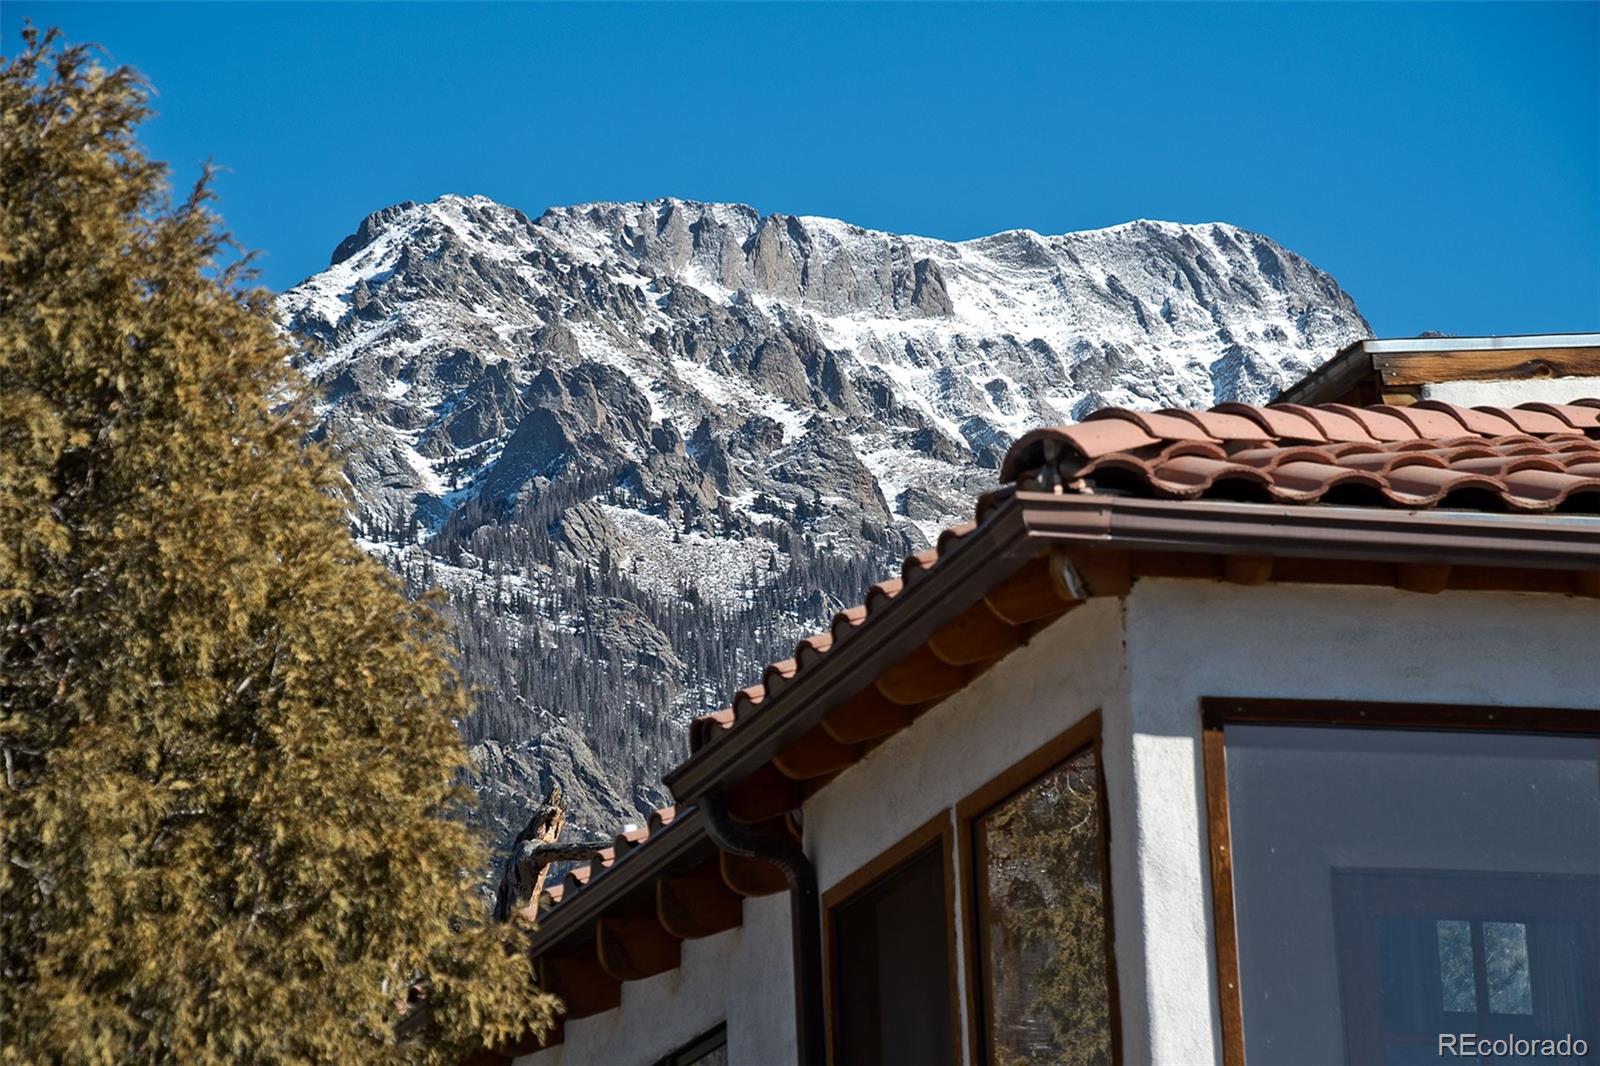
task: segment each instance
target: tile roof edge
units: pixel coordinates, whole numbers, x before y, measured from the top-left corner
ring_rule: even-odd
[[[1208,499],[1171,500],[1107,494],[1016,491],[994,515],[1016,522],[1020,538],[1003,549],[1019,562],[1053,545],[1226,554],[1271,553],[1327,558],[1489,565],[1520,569],[1600,569],[1600,517],[1569,513],[1527,515],[1448,510],[1242,502]],[[699,750],[667,773],[663,780],[681,804],[691,802],[730,778],[739,779],[757,769],[782,745],[795,740],[853,691],[847,678],[881,669],[916,646],[948,618],[929,615],[924,602],[952,598],[951,617],[968,603],[950,593],[985,570],[978,565],[1001,556],[997,546],[964,545],[962,573],[947,572],[944,560],[922,580],[869,616],[854,636],[746,718],[736,721],[715,743]]]
[[[852,688],[861,673],[885,658],[896,659],[912,652],[945,622],[970,605],[962,596],[961,589],[983,585],[994,569],[1013,570],[1033,551],[1015,494],[1010,494],[987,514],[982,522],[923,576],[871,611],[847,640],[839,641],[821,662],[799,674],[755,713],[739,720],[714,743],[700,749],[664,775],[663,781],[679,803],[692,803],[727,775],[753,772],[767,757],[757,754],[759,745],[792,741],[816,723],[808,719],[803,723],[791,712],[797,703],[810,709],[810,716],[817,718],[870,683],[876,675],[866,677],[862,685]],[[974,603],[986,589],[972,595]]]
[[[530,951],[536,957],[546,953],[572,937],[585,937],[593,933],[590,923],[620,898],[661,873],[663,869],[701,842],[708,839],[699,809],[679,804],[676,816],[629,852],[626,862],[619,862],[594,875],[580,891],[565,893],[558,904],[540,915],[530,943]]]
[[[1206,410],[1149,412],[1123,407],[1104,408],[1080,421],[1036,428],[1022,435],[1007,450],[1001,462],[1000,480],[1013,485],[1036,473],[1046,484],[1054,483],[1057,459],[1064,451],[1079,454],[1088,461],[1100,456],[1168,445],[1179,441],[1195,439],[1193,435],[1157,436],[1150,431],[1158,425],[1151,417],[1182,416],[1202,426],[1206,416],[1232,416],[1253,421],[1261,428],[1261,439],[1269,443],[1328,442],[1327,435],[1318,423],[1318,413],[1356,422],[1368,433],[1388,420],[1416,428],[1417,419],[1406,416],[1407,406],[1376,404],[1359,407],[1335,403],[1308,405],[1293,403],[1248,404],[1233,402],[1214,405]],[[1526,426],[1561,420],[1565,416],[1549,412],[1550,407],[1573,409],[1600,406],[1600,399],[1581,397],[1556,405],[1534,400],[1511,407],[1453,404],[1427,399],[1413,405],[1417,411],[1454,418],[1468,434],[1527,432]],[[1087,448],[1081,438],[1085,432],[1104,439],[1121,425],[1122,447]],[[1538,431],[1541,435],[1561,432],[1552,427]],[[1418,432],[1417,439],[1430,439],[1427,433]]]

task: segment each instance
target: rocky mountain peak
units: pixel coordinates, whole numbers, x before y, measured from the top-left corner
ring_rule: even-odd
[[[600,824],[662,799],[651,787],[682,747],[681,726],[882,574],[891,559],[930,542],[942,526],[967,517],[973,496],[992,486],[1004,447],[1028,427],[1076,418],[1105,403],[1148,407],[1262,399],[1370,330],[1333,278],[1267,238],[1229,225],[1137,221],[1100,230],[1048,236],[1022,229],[959,242],[873,231],[836,220],[676,199],[554,207],[534,218],[483,197],[449,196],[375,211],[336,247],[330,267],[280,296],[283,320],[305,340],[300,366],[322,393],[322,426],[345,450],[365,543],[412,583],[443,585],[462,630],[463,662],[484,695],[468,738],[545,758],[560,736],[575,827]],[[577,780],[577,767],[608,776],[606,790]]]

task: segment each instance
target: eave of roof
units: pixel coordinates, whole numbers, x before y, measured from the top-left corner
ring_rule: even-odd
[[[829,669],[790,671],[786,688],[766,692],[758,709],[694,752],[664,780],[681,804],[755,772],[868,684],[887,666],[910,655],[940,629],[983,598],[986,591],[1052,546],[1132,552],[1161,551],[1232,556],[1273,556],[1394,563],[1600,571],[1600,516],[1572,515],[1534,517],[1430,510],[1401,511],[1335,506],[1279,506],[1216,500],[1179,501],[1096,494],[1018,492],[1006,496],[951,556],[885,604],[849,642],[837,642],[827,656]]]
[[[562,891],[560,906],[551,907],[538,915],[539,923],[532,940],[532,950],[535,957],[567,943],[592,938],[593,921],[651,879],[713,850],[697,809],[681,810],[672,821],[651,833],[625,854],[618,855],[601,871],[592,869],[580,890]],[[620,864],[626,869],[626,876],[611,876]]]
[[[872,625],[835,624],[825,658],[829,669],[768,672],[764,679],[760,713],[749,716],[746,736],[736,746],[721,742],[705,746],[663,777],[675,797],[700,796],[723,780],[755,772],[770,759],[770,754],[813,728],[825,713],[864,689],[884,667],[914,653],[933,633],[978,601],[987,590],[1011,574],[1036,553],[1020,506],[1009,495],[988,498],[991,508],[978,527],[947,541],[936,557],[938,578],[932,580],[933,563],[905,566],[898,589],[881,597],[882,605],[867,613]]]
[[[1402,401],[1419,393],[1421,384],[1468,380],[1496,380],[1585,376],[1600,372],[1600,333],[1512,336],[1393,339],[1367,339],[1350,344],[1299,381],[1285,388],[1278,398],[1280,402],[1317,403],[1343,398],[1365,380],[1373,384],[1368,400],[1381,398]]]

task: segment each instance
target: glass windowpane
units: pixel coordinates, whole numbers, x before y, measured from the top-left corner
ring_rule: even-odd
[[[1469,1013],[1477,1011],[1475,976],[1471,929],[1471,923],[1457,920],[1442,920],[1435,923],[1440,962],[1440,967],[1442,1009],[1448,1012]]]
[[[1049,772],[974,821],[974,836],[980,868],[980,958],[986,994],[988,1056],[995,1066],[1019,1063],[1053,1063],[1092,1066],[1111,1063],[1111,1030],[1106,968],[1105,905],[1102,866],[1103,835],[1094,751],[1090,748]]]
[[[1483,923],[1489,1006],[1490,1012],[1498,1014],[1532,1015],[1533,1011],[1526,929],[1523,923],[1490,921]]]
[[[1238,723],[1224,726],[1235,910],[1246,1055],[1253,1061],[1305,1063],[1437,1063],[1440,1033],[1472,1033],[1481,1038],[1600,1039],[1600,807],[1600,743],[1590,735]]]

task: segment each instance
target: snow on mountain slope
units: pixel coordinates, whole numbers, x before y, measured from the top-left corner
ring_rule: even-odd
[[[591,779],[600,772],[614,794],[583,812],[597,819],[658,799],[650,782],[681,752],[680,722],[749,676],[752,666],[850,598],[891,558],[929,542],[942,526],[966,517],[1010,440],[1034,425],[1077,418],[1105,403],[1152,407],[1263,399],[1370,330],[1334,279],[1264,237],[1230,226],[1142,221],[1059,237],[1018,230],[958,243],[871,231],[831,219],[758,214],[748,207],[674,200],[552,208],[536,220],[482,197],[449,197],[377,211],[337,247],[330,267],[279,297],[284,321],[306,339],[302,368],[322,393],[323,428],[343,450],[360,503],[358,530],[416,584],[444,582],[463,631],[464,660],[484,694],[469,740],[549,747],[554,722]],[[605,791],[567,780],[567,795]]]

